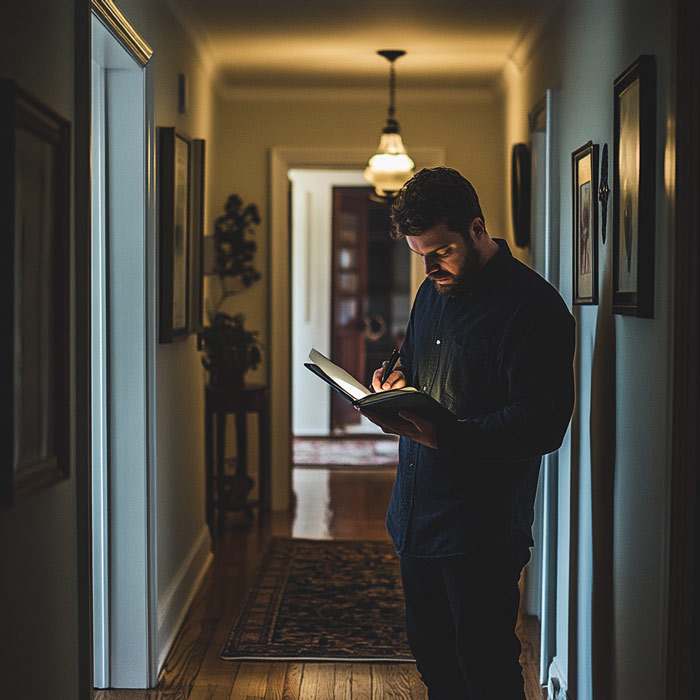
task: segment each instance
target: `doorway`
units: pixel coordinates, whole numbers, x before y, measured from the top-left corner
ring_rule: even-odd
[[[374,198],[372,188],[333,187],[332,259],[331,268],[332,302],[331,337],[332,359],[366,386],[370,384],[373,372],[401,345],[410,313],[410,254],[405,242],[391,239],[390,203]],[[361,416],[343,397],[333,393],[331,403],[331,430],[335,435],[362,427]]]
[[[101,4],[93,2],[91,24],[92,89],[91,208],[91,383],[93,582],[93,630],[94,686],[101,688],[147,688],[156,681],[156,579],[153,476],[154,455],[155,261],[150,163],[153,127],[150,77],[144,49],[147,45],[123,19],[101,11]],[[125,37],[137,38],[138,51],[131,51]]]
[[[371,188],[367,187],[360,170],[335,170],[310,168],[289,170],[290,187],[292,352],[292,435],[297,436],[326,436],[344,431],[376,433],[379,429],[350,407],[349,415],[341,411],[350,405],[340,399],[340,411],[326,388],[303,365],[312,347],[337,362],[366,384],[375,366],[390,355],[395,343],[400,339],[408,319],[411,291],[409,254],[404,242],[390,239],[388,229],[388,205],[370,200]]]

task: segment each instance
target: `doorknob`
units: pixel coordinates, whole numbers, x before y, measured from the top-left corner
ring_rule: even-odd
[[[364,334],[367,339],[371,341],[379,340],[386,333],[387,327],[385,319],[379,314],[375,314],[364,318]]]

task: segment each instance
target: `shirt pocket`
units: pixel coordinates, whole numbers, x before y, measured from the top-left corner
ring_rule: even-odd
[[[449,408],[461,418],[473,417],[484,411],[489,403],[489,389],[491,385],[490,356],[490,344],[487,339],[478,337],[458,338],[454,339],[451,345],[444,377],[443,395]]]

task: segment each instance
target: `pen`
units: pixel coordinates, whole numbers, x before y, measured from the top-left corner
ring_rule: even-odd
[[[383,385],[386,381],[393,370],[399,358],[399,351],[396,349],[394,349],[389,360],[384,369],[381,379],[381,385]]]

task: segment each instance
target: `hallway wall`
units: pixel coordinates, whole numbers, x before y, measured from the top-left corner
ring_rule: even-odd
[[[271,241],[269,230],[269,154],[272,147],[365,148],[368,158],[375,151],[386,114],[386,90],[321,89],[312,91],[289,88],[251,88],[220,86],[216,96],[214,136],[219,146],[213,156],[211,196],[212,210],[215,216],[230,193],[237,192],[245,201],[258,203],[264,220],[258,229],[256,267],[264,273],[261,282],[233,298],[229,308],[244,312],[247,326],[260,330],[264,349],[270,347],[269,308],[270,291],[275,282],[267,275],[270,245],[287,245],[286,241]],[[503,206],[506,184],[503,168],[502,104],[498,93],[482,90],[404,92],[399,87],[397,91],[397,115],[408,152],[413,148],[445,147],[445,165],[457,168],[471,180],[479,194],[489,231],[495,236],[503,236],[506,230]],[[289,464],[277,458],[272,465],[272,479],[278,484],[287,484]],[[249,381],[265,381],[269,374],[269,355],[265,349],[261,368],[248,374]],[[273,508],[285,507],[285,501],[274,496],[280,489],[273,488]]]
[[[211,205],[215,217],[230,193],[237,192],[245,200],[257,203],[265,220],[258,229],[256,265],[264,274],[262,281],[234,298],[231,306],[244,312],[252,327],[262,330],[263,343],[267,346],[267,315],[268,285],[276,283],[265,275],[270,244],[267,218],[269,178],[268,155],[271,147],[367,147],[368,158],[376,149],[386,113],[386,96],[384,92],[341,90],[308,92],[290,89],[250,90],[224,87],[217,91],[214,111],[215,119],[214,136],[219,146],[212,156]],[[498,97],[482,90],[439,94],[435,99],[428,91],[422,95],[402,93],[399,87],[397,94],[397,113],[407,150],[418,147],[446,147],[446,165],[457,168],[472,181],[479,194],[489,230],[498,237],[505,229],[504,201],[506,182],[502,166],[502,107]],[[249,375],[252,381],[264,379],[268,372],[266,356],[257,372]]]
[[[67,700],[78,696],[78,649],[76,529],[75,462],[70,465],[70,478],[45,489],[5,510],[0,510],[0,673],[3,697],[35,699],[45,697],[47,688],[51,688],[54,697]],[[15,79],[19,85],[70,120],[74,119],[73,93],[74,15],[74,0],[40,0],[35,3],[0,3],[0,77]]]
[[[571,304],[572,292],[571,153],[589,140],[610,149],[610,181],[612,186],[613,110],[613,84],[616,77],[643,52],[657,55],[656,283],[654,319],[640,319],[612,314],[612,197],[609,202],[607,243],[599,243],[599,306],[573,307],[577,323],[577,406],[571,428],[560,455],[558,610],[556,668],[569,682],[569,693],[578,700],[610,697],[649,700],[664,697],[665,609],[670,368],[672,211],[673,165],[666,155],[672,144],[672,64],[672,5],[661,0],[568,3],[550,25],[532,55],[507,78],[507,115],[515,104],[524,110],[518,118],[507,119],[509,144],[527,138],[527,120],[522,118],[543,98],[546,88],[559,88],[560,120],[558,140],[560,177],[560,274],[562,295]],[[573,548],[575,584],[569,589],[569,524],[574,528]]]
[[[8,510],[0,510],[0,661],[3,697],[31,700],[46,697],[47,692],[57,700],[75,700],[78,696],[78,592],[76,549],[78,527],[89,526],[76,520],[75,464],[71,464],[71,477],[20,502]],[[204,520],[203,372],[193,336],[184,341],[157,348],[157,426],[158,600],[163,645],[184,612],[188,597],[210,551]],[[34,3],[0,2],[0,77],[14,78],[19,85],[70,119],[74,124],[75,0],[40,0]],[[161,0],[143,3],[136,0],[117,1],[121,10],[154,49],[155,125],[176,126],[191,137],[211,139],[211,68]],[[189,111],[181,116],[177,109],[177,76],[181,71],[189,77]]]
[[[194,334],[169,344],[158,344],[156,358],[156,388],[157,554],[159,645],[161,660],[183,614],[193,587],[207,562],[210,549],[209,535],[205,524],[204,463],[204,374]],[[120,0],[119,7],[154,49],[153,64],[155,90],[154,101],[156,127],[173,126],[188,137],[206,139],[206,188],[211,188],[212,120],[212,70],[206,57],[170,10],[168,3],[158,0]],[[188,92],[187,110],[183,115],[178,112],[178,76],[181,72],[186,76]],[[209,224],[209,211],[205,205],[205,232]]]

